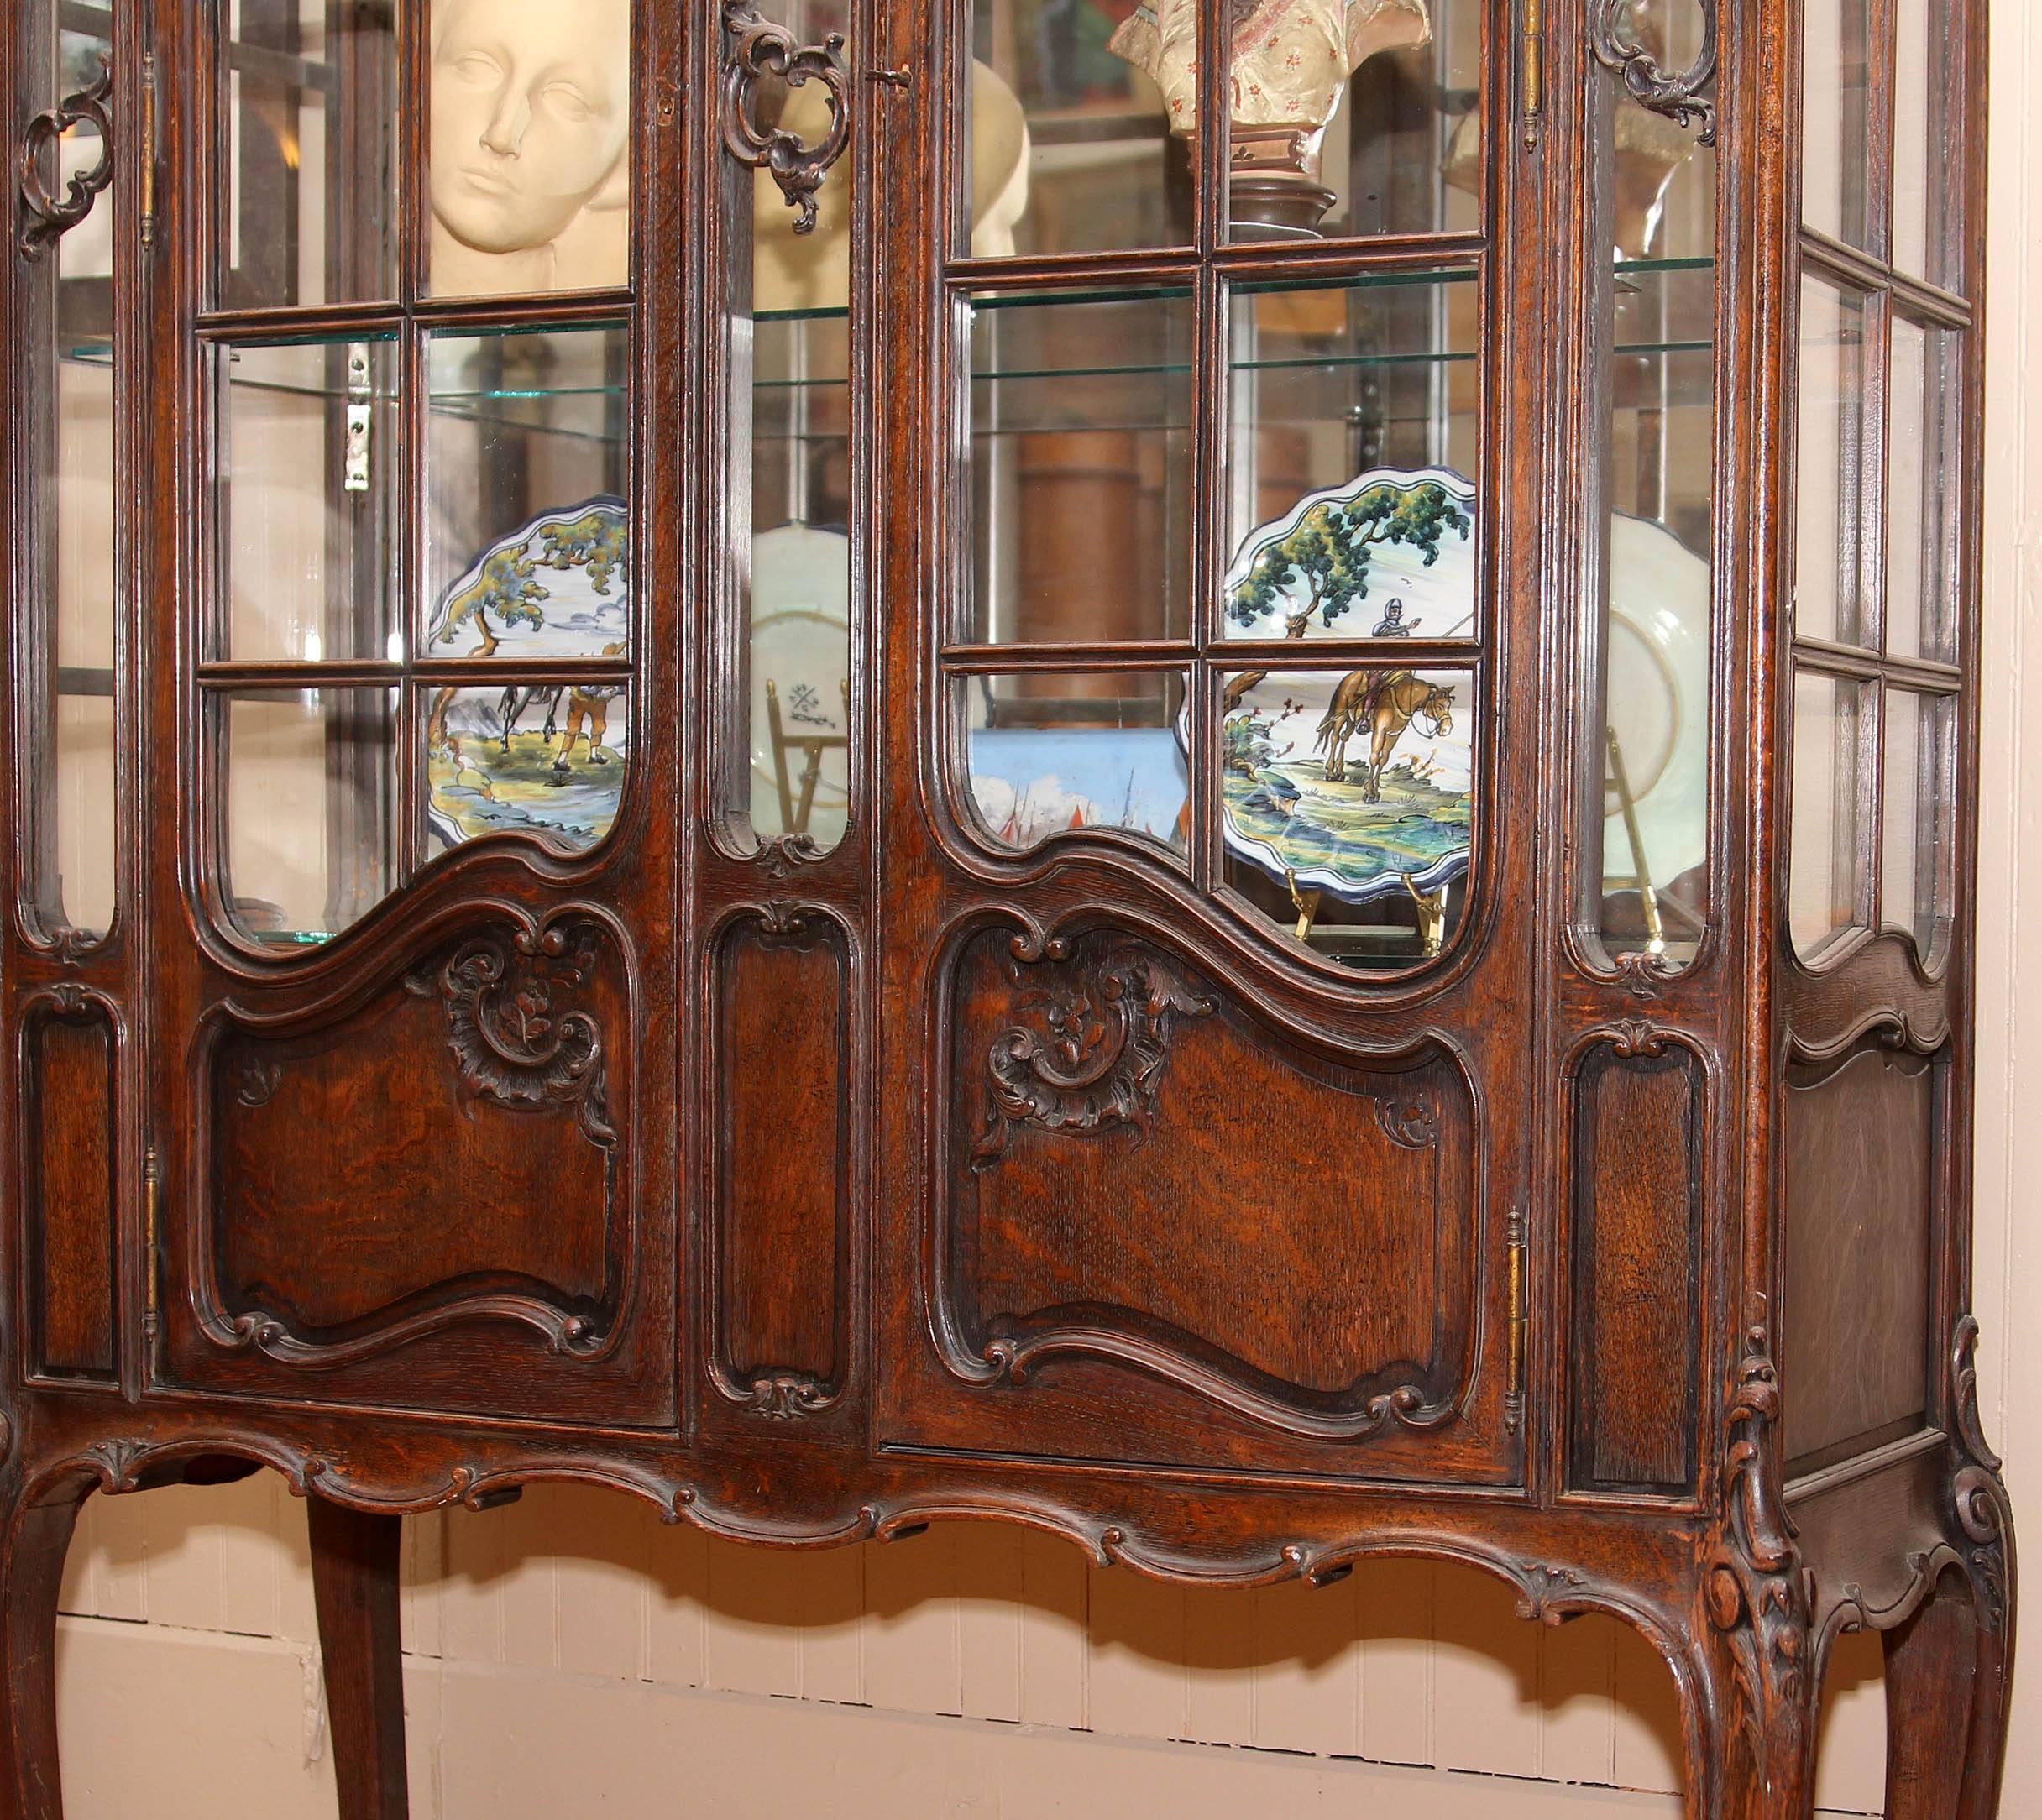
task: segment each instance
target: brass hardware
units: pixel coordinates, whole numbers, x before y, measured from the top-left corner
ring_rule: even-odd
[[[1515,1434],[1521,1428],[1524,1412],[1526,1347],[1528,1324],[1526,1294],[1527,1230],[1522,1211],[1513,1208],[1509,1216],[1507,1230],[1508,1258],[1509,1356],[1505,1402],[1506,1430]]]
[[[1530,151],[1537,149],[1543,109],[1543,0],[1524,0],[1521,54],[1521,102],[1525,149]]]
[[[365,342],[350,344],[348,359],[348,384],[350,401],[346,408],[343,490],[352,493],[368,493],[370,489],[372,413],[369,347]]]
[[[799,46],[787,30],[764,19],[751,0],[725,0],[722,23],[732,44],[723,77],[724,137],[726,149],[742,165],[768,171],[798,216],[793,230],[798,235],[814,233],[818,217],[817,195],[830,170],[848,149],[851,143],[850,81],[841,34],[831,34],[822,44]],[[783,128],[762,128],[757,117],[753,98],[762,82],[769,77],[793,87],[819,81],[827,92],[831,123],[823,139],[813,147]]]
[[[157,1148],[151,1143],[145,1153],[144,1177],[146,1236],[145,1304],[144,1333],[153,1360],[160,1329],[160,1166]]]
[[[19,191],[23,207],[30,217],[20,232],[18,244],[24,259],[39,262],[65,234],[87,217],[97,196],[109,186],[113,178],[114,151],[110,104],[113,89],[111,55],[101,53],[99,74],[84,88],[30,119],[23,136],[18,154]],[[72,175],[60,199],[43,181],[42,159],[55,150],[74,126],[91,125],[102,141],[99,156],[91,169]]]
[[[155,228],[156,170],[158,160],[156,102],[157,97],[155,55],[153,51],[144,51],[142,60],[142,140],[140,238],[144,248],[153,245]]]

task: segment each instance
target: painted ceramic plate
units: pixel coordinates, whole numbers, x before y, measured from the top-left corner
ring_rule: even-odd
[[[1406,884],[1427,893],[1465,874],[1470,858],[1473,812],[1474,677],[1465,672],[1375,669],[1266,675],[1243,690],[1234,679],[1221,735],[1226,850],[1282,882],[1318,890],[1353,905],[1406,892]]]
[[[1317,641],[1405,635],[1433,638],[1468,635],[1475,629],[1477,505],[1473,484],[1450,470],[1377,468],[1333,489],[1307,494],[1281,517],[1257,529],[1244,541],[1224,581],[1225,630],[1233,639]]]
[[[431,657],[489,657],[514,662],[521,659],[626,656],[631,632],[629,522],[624,501],[605,496],[539,515],[488,547],[455,580],[438,603],[428,628],[425,656]]]
[[[1609,716],[1636,809],[1643,864],[1634,853],[1613,777],[1606,782],[1604,872],[1611,883],[1628,887],[1641,872],[1662,887],[1705,859],[1710,575],[1708,563],[1657,522],[1618,515],[1611,522]]]
[[[751,727],[752,828],[764,838],[788,832],[779,805],[783,757],[790,792],[798,799],[807,755],[796,742],[806,738],[841,740],[849,734],[845,693],[850,660],[850,542],[843,533],[792,523],[761,534],[754,540],[751,582]],[[825,747],[807,833],[827,847],[842,835],[848,804],[848,748],[840,745]],[[783,754],[775,755],[767,684],[778,695]]]
[[[1124,829],[1181,850],[1186,845],[1189,781],[1179,735],[1168,728],[972,729],[968,739],[973,801],[986,830],[1003,845],[1024,850],[1059,833],[1090,828]]]

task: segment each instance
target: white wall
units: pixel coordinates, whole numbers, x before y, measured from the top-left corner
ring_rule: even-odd
[[[1500,1587],[1459,1571],[1385,1563],[1323,1592],[1186,1593],[1090,1569],[1073,1549],[1038,1536],[971,1525],[899,1545],[788,1560],[713,1544],[603,1494],[541,1489],[509,1512],[435,1516],[410,1526],[406,1608],[415,1814],[442,1820],[537,1820],[563,1808],[635,1817],[673,1810],[750,1820],[814,1807],[840,1816],[1232,1814],[1254,1802],[1283,1816],[1371,1812],[1525,1820],[1670,1813],[1677,1781],[1670,1682],[1640,1644],[1598,1620],[1551,1632],[1516,1622]],[[64,1760],[71,1820],[210,1819],[221,1802],[285,1820],[334,1813],[317,1688],[302,1509],[270,1482],[91,1504],[71,1562],[60,1655]],[[2018,913],[2042,887],[2042,402],[2030,326],[2042,310],[2042,134],[2024,101],[2042,74],[2042,10],[2003,0],[1995,9],[1996,109],[1982,896],[1977,1292],[1988,1427],[2004,1444],[2017,1509],[2042,1509],[2042,1257],[2024,1190],[2042,1178],[2042,949]],[[1840,1668],[1820,1795],[1835,1810],[1877,1810],[1883,1752],[1876,1645],[1852,1639]],[[2042,1681],[2033,1655],[2016,1700],[2007,1811],[2042,1807]]]

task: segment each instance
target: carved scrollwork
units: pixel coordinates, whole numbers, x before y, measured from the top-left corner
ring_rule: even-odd
[[[1807,1725],[1813,1597],[1785,1514],[1778,1457],[1779,1389],[1767,1331],[1757,1326],[1748,1330],[1735,1394],[1727,1412],[1729,1441],[1723,1470],[1727,1522],[1710,1560],[1703,1585],[1703,1605],[1710,1623],[1729,1645],[1741,1702],[1740,1723],[1750,1728],[1762,1755],[1767,1749],[1765,1739],[1783,1727]]]
[[[1641,1001],[1654,1001],[1661,996],[1664,986],[1678,975],[1678,969],[1662,954],[1640,949],[1626,952],[1615,960],[1615,977],[1619,986],[1631,996]]]
[[[1975,1317],[1967,1313],[1958,1322],[1951,1349],[1952,1417],[1956,1431],[1954,1438],[1965,1459],[1955,1475],[1951,1489],[1957,1520],[1971,1547],[1967,1561],[1980,1607],[1995,1631],[2004,1627],[2008,1604],[2009,1521],[2002,1462],[1986,1440],[1979,1410],[1976,1352],[1981,1330]]]
[[[31,118],[24,133],[19,160],[19,192],[27,217],[18,240],[24,258],[39,262],[65,233],[83,222],[113,179],[114,152],[110,107],[113,80],[109,54],[101,53],[98,74],[86,86]],[[71,176],[61,197],[54,194],[44,180],[44,160],[78,125],[92,126],[100,139],[100,153],[93,165]]]
[[[1409,1150],[1432,1149],[1438,1142],[1438,1124],[1436,1112],[1431,1104],[1421,1100],[1401,1101],[1380,1097],[1372,1102],[1378,1127],[1394,1144]]]
[[[1217,1002],[1196,991],[1176,967],[1155,953],[1130,946],[1112,949],[1095,962],[1075,965],[1052,983],[1022,991],[1018,1007],[1035,1012],[1041,1028],[1020,1024],[1001,1033],[990,1047],[987,1066],[992,1111],[988,1128],[972,1151],[971,1167],[982,1172],[1009,1155],[1017,1128],[1030,1125],[1046,1132],[1090,1138],[1123,1128],[1145,1138],[1158,1111],[1158,1092],[1177,1019],[1212,1014]],[[1042,953],[1051,964],[1063,962],[1069,946],[1053,942]],[[1016,967],[1034,963],[1017,940]]]
[[[798,46],[787,29],[766,20],[750,0],[725,0],[723,26],[732,44],[724,72],[724,135],[728,150],[743,165],[768,171],[798,216],[793,232],[809,235],[816,227],[819,191],[829,171],[850,145],[850,77],[843,55],[844,37],[833,32],[820,45]],[[757,98],[761,84],[771,77],[792,87],[819,81],[827,92],[831,123],[821,142],[812,146],[784,128],[763,127],[757,118]]]
[[[753,1413],[772,1420],[791,1420],[825,1412],[839,1400],[838,1394],[829,1385],[812,1377],[795,1373],[771,1373],[757,1377],[745,1391],[742,1400]]]
[[[1697,0],[1702,19],[1702,39],[1691,64],[1684,70],[1669,72],[1635,35],[1635,0],[1594,0],[1588,19],[1589,40],[1596,57],[1621,80],[1627,92],[1640,105],[1682,124],[1699,126],[1699,144],[1708,148],[1717,144],[1718,119],[1712,93],[1718,60],[1718,0]]]
[[[440,992],[448,1014],[449,1041],[463,1084],[471,1093],[512,1111],[533,1111],[572,1106],[589,1140],[607,1149],[616,1136],[607,1119],[603,1034],[592,1014],[565,1007],[573,994],[587,985],[597,964],[594,925],[554,923],[471,940],[459,948],[437,975],[416,975],[407,983],[415,993]]]
[[[270,1103],[280,1088],[284,1073],[280,1064],[272,1059],[249,1057],[242,1069],[236,1097],[241,1106],[257,1110]]]
[[[814,839],[806,834],[780,834],[760,840],[754,861],[772,881],[784,882],[803,868],[817,865],[827,855]]]

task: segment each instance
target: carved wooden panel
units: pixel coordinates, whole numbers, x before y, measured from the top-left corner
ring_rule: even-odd
[[[117,1369],[117,1179],[113,1029],[103,1011],[81,1004],[75,1013],[53,1006],[32,1013],[24,1030],[21,1144],[26,1290],[33,1366],[49,1375],[110,1378]]]
[[[507,1413],[506,1402],[549,1410],[584,1399],[571,1385],[579,1373],[593,1398],[626,1335],[642,1242],[628,1162],[634,1058],[628,967],[615,934],[604,921],[569,913],[535,928],[508,925],[455,941],[338,1021],[279,1036],[216,1020],[202,1047],[200,1185],[187,1254],[202,1341],[190,1353],[203,1378],[238,1357],[280,1368],[256,1376],[306,1395],[361,1396]],[[514,1385],[476,1372],[484,1360],[555,1361]]]
[[[1102,934],[1029,961],[1003,932],[977,938],[958,959],[950,1018],[948,1139],[931,1250],[933,1300],[943,1362],[951,1378],[978,1387],[976,1420],[1016,1443],[1032,1409],[1093,1408],[1116,1431],[1062,1433],[1060,1446],[1183,1459],[1236,1455],[1235,1435],[1270,1457],[1315,1458],[1322,1469],[1362,1472],[1369,1447],[1400,1440],[1428,1445],[1457,1423],[1473,1373],[1478,1218],[1476,1104],[1459,1063],[1432,1043],[1376,1063],[1331,1059],[1268,1030],[1182,964],[1151,946]]]
[[[817,1413],[840,1398],[847,1364],[851,1169],[848,960],[841,928],[821,913],[772,911],[736,922],[723,938],[717,970],[717,1242],[711,1263],[715,1282],[712,1374],[720,1391],[769,1418],[790,1420]]]
[[[1641,1032],[1594,1043],[1575,1074],[1571,1264],[1569,1483],[1578,1490],[1680,1492],[1693,1486],[1697,1467],[1695,1428],[1699,1364],[1705,1075],[1700,1060],[1689,1050]]]
[[[1864,1047],[1835,1064],[1790,1070],[1786,1096],[1783,1352],[1785,1453],[1793,1470],[1809,1470],[1922,1426],[1929,1399],[1932,1179],[1938,1133],[1939,1069],[1935,1063],[1882,1047]]]

